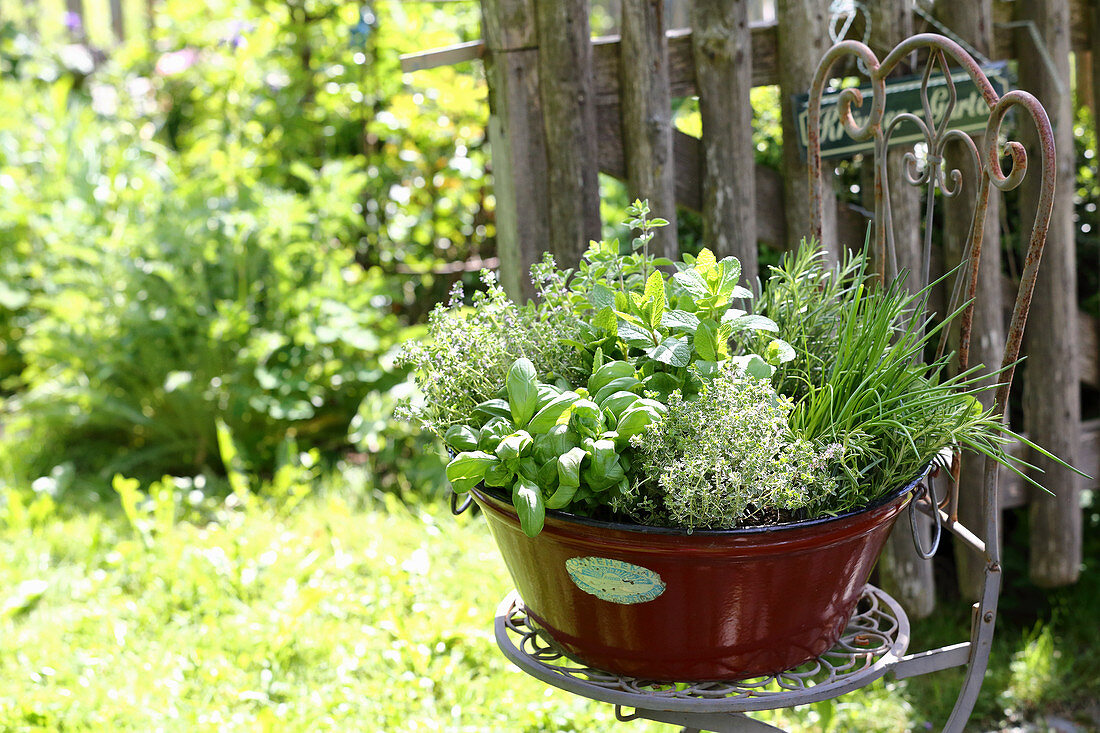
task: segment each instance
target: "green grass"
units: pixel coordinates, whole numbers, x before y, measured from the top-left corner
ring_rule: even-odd
[[[317,488],[290,512],[247,495],[224,503],[202,498],[189,487],[166,484],[139,498],[128,517],[115,503],[103,502],[78,509],[0,489],[0,730],[216,730],[675,731],[672,727],[641,722],[615,724],[613,707],[576,698],[519,673],[497,652],[492,636],[492,613],[511,585],[480,517],[452,518],[440,503],[402,504],[391,496],[374,496],[351,470]],[[1097,694],[1095,621],[1062,610],[1085,594],[1100,598],[1094,571],[1077,588],[1052,594],[1050,623],[1034,625],[1045,609],[1008,605],[1009,616],[1029,616],[1029,624],[1009,624],[1001,635],[975,730],[994,728],[1007,719],[1082,708]],[[913,681],[880,684],[842,699],[768,718],[797,730],[921,730],[927,720],[939,728],[953,699],[951,672]],[[967,612],[958,603],[941,619],[914,632],[956,641]]]

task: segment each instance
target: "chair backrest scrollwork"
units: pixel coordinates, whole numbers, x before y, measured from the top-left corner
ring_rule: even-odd
[[[855,140],[873,140],[875,193],[873,251],[881,279],[894,278],[898,273],[890,198],[891,182],[887,174],[887,150],[895,130],[904,123],[918,128],[927,151],[922,164],[912,152],[905,153],[904,178],[909,185],[926,186],[924,247],[919,282],[923,285],[929,281],[935,194],[937,187],[945,197],[958,196],[963,189],[963,172],[956,168],[949,170],[944,165],[944,147],[956,140],[968,154],[978,175],[974,215],[962,254],[966,265],[957,276],[953,301],[972,303],[962,314],[958,360],[964,368],[967,362],[978,268],[982,251],[985,216],[991,185],[1005,192],[1018,186],[1028,172],[1029,162],[1023,143],[1016,141],[1001,142],[1002,125],[1009,110],[1020,107],[1034,123],[1040,143],[1040,193],[1002,363],[1007,368],[995,398],[1001,411],[1006,406],[1013,365],[1018,358],[1024,327],[1053,205],[1055,168],[1053,133],[1045,109],[1031,93],[1014,90],[999,96],[977,62],[956,42],[935,34],[919,34],[901,43],[881,62],[868,46],[854,40],[837,43],[822,59],[810,91],[808,125],[808,158],[813,211],[812,234],[820,241],[822,230],[821,102],[833,65],[847,56],[860,61],[870,74],[871,97],[868,109],[860,88],[845,88],[838,96],[839,117],[847,133]],[[948,127],[957,99],[950,65],[965,69],[989,109],[988,123],[978,142],[965,132]],[[920,90],[923,114],[904,112],[887,116],[887,77],[914,54],[925,55]],[[938,66],[945,79],[947,101],[937,120],[929,101],[928,86]],[[1001,168],[1003,154],[1012,160],[1007,173]],[[861,111],[858,121],[853,109]]]

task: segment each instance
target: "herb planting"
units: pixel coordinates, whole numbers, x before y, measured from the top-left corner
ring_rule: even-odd
[[[541,297],[521,307],[509,301],[492,276],[485,274],[486,291],[464,308],[456,300],[433,313],[427,341],[407,345],[404,356],[423,392],[423,402],[405,408],[444,440],[454,455],[446,471],[456,493],[480,486],[509,495],[528,536],[541,532],[547,509],[591,517],[670,527],[716,529],[785,522],[836,514],[859,508],[917,478],[941,452],[965,447],[990,456],[1018,471],[1003,448],[1015,436],[974,398],[983,389],[973,369],[949,377],[947,355],[926,366],[920,362],[927,345],[957,314],[935,321],[925,314],[929,288],[912,295],[901,284],[881,288],[867,275],[865,258],[854,254],[830,268],[812,242],[787,256],[765,284],[753,309],[753,293],[739,284],[741,265],[734,257],[718,259],[707,248],[677,264],[648,255],[648,242],[663,220],[650,218],[647,204],[638,201],[628,210],[638,235],[624,253],[617,241],[593,242],[576,270],[559,270],[548,259],[533,269]]]

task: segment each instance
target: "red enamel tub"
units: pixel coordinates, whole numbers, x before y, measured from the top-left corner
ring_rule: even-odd
[[[691,681],[737,679],[780,672],[820,655],[834,645],[847,623],[896,518],[909,501],[915,481],[870,507],[835,517],[768,527],[695,532],[598,521],[548,510],[543,531],[533,539],[522,533],[516,512],[503,493],[474,488],[471,493],[487,517],[488,524],[530,618],[569,655],[595,668],[644,679]]]

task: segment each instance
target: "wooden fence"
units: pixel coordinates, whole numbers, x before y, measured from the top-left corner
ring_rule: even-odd
[[[131,37],[146,37],[154,24],[156,0],[64,0],[63,4],[58,0],[57,11],[63,7],[63,12],[58,12],[42,0],[9,1],[0,0],[0,21],[14,20],[21,27],[33,33],[53,37],[54,31],[60,31],[70,42],[85,45],[102,60],[111,48]]]
[[[750,90],[757,85],[779,85],[784,142],[794,140],[793,95],[806,92],[819,59],[831,44],[826,0],[781,0],[774,21],[750,23],[745,1],[694,0],[687,14],[694,29],[669,28],[663,0],[621,0],[621,33],[613,37],[591,38],[588,0],[482,0],[483,40],[403,57],[406,72],[476,58],[484,62],[488,84],[501,279],[513,295],[529,294],[526,270],[547,249],[562,263],[576,262],[590,239],[599,238],[598,172],[626,181],[630,197],[648,198],[659,215],[674,220],[677,205],[702,213],[704,240],[719,256],[734,255],[743,261],[746,277],[756,277],[757,241],[782,249],[792,246],[810,229],[807,175],[802,154],[795,143],[784,144],[780,171],[754,163]],[[936,2],[933,16],[902,0],[874,0],[855,19],[848,32],[858,38],[870,25],[869,46],[881,52],[917,31],[947,32],[992,59],[1020,59],[1019,86],[1037,94],[1064,133],[1072,129],[1070,52],[1076,55],[1079,100],[1098,99],[1100,50],[1090,29],[1100,26],[1100,5],[1083,0]],[[1097,477],[1100,473],[1100,420],[1081,424],[1079,384],[1100,387],[1096,322],[1077,311],[1073,262],[1073,144],[1064,134],[1059,140],[1060,194],[1032,314],[1029,359],[1048,378],[1026,380],[1024,424],[1031,437]],[[1080,480],[1049,463],[1044,481],[1058,497],[1042,496],[1006,474],[1000,488],[1002,508],[1029,506],[1032,530],[1030,575],[1042,586],[1075,581],[1081,554]],[[889,589],[918,617],[931,612],[935,598],[931,567],[906,551],[907,540],[895,542],[880,567]],[[977,348],[971,360],[997,364],[1004,333],[1002,274],[995,269],[983,276],[988,303],[979,305]],[[826,206],[825,241],[862,244],[867,223],[862,209],[832,199]],[[698,96],[702,122],[700,139],[681,133],[671,124],[673,99]],[[895,224],[919,232],[920,204],[914,188],[912,200],[893,200]],[[969,218],[948,209],[943,227],[944,256],[949,263],[959,222]],[[975,595],[982,569],[959,564],[959,584],[965,596]],[[657,246],[675,255],[675,227],[666,228]],[[970,502],[960,509],[965,522],[979,502]],[[987,240],[1000,234],[995,220],[987,224]]]

